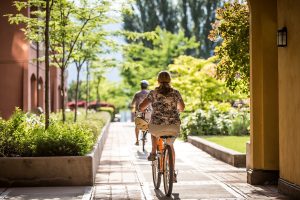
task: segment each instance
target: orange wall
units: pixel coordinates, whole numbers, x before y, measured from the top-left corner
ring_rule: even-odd
[[[300,185],[300,110],[300,40],[299,36],[300,30],[300,1],[290,0],[278,0],[278,30],[285,26],[288,28],[288,46],[284,48],[278,48],[279,81],[279,109],[280,153],[280,174],[281,178],[296,184]]]
[[[19,27],[13,25],[9,25],[7,21],[7,17],[3,17],[4,14],[11,13],[13,12],[13,8],[10,6],[13,0],[7,0],[5,1],[1,1],[0,12],[0,46],[1,44],[0,53],[0,71],[1,69],[0,78],[0,114],[5,118],[9,117],[10,113],[13,111],[15,106],[23,108],[23,89],[24,71],[26,74],[26,70],[28,66],[28,47],[27,43],[24,39],[24,36]],[[25,71],[22,70],[25,69]]]

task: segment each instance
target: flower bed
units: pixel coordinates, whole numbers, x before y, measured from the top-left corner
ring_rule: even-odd
[[[50,124],[49,128],[45,131],[44,122],[44,115],[39,116],[32,114],[27,114],[17,109],[10,119],[7,121],[0,119],[0,157],[15,157],[48,156],[77,156],[84,155],[91,151],[94,143],[96,141],[101,130],[109,116],[108,114],[92,114],[86,119],[82,118],[79,122],[73,123],[69,121],[62,123],[58,115],[51,115]]]
[[[211,106],[209,109],[205,110],[200,109],[184,117],[183,122],[181,127],[182,129],[182,137],[186,140],[189,135],[193,136],[214,135],[249,135],[250,125],[250,114],[248,108],[243,108],[239,109],[228,107],[230,108],[224,108],[216,106]]]
[[[1,148],[2,152],[9,153],[9,157],[4,157],[0,158],[0,186],[64,186],[93,185],[98,164],[100,160],[101,154],[108,132],[109,123],[110,119],[108,118],[106,124],[102,129],[100,137],[92,131],[92,128],[83,121],[77,124],[65,123],[64,128],[58,127],[59,123],[50,126],[52,131],[43,131],[38,128],[33,128],[33,130],[38,130],[38,134],[24,125],[29,123],[24,121],[23,114],[18,112],[8,122],[11,126],[15,128],[16,132],[1,132],[5,134],[11,133],[11,138],[18,140],[16,141],[9,141],[10,146],[5,146],[2,144]],[[19,135],[26,137],[26,139],[18,138]],[[62,135],[58,132],[63,128]],[[29,133],[33,133],[30,140]],[[16,126],[17,121],[22,122]],[[50,133],[57,135],[51,137]],[[92,119],[88,122],[92,125]],[[93,128],[97,131],[98,126]],[[9,151],[8,147],[14,148]],[[6,125],[0,128],[7,127]],[[80,136],[85,137],[80,139]],[[42,140],[42,142],[35,142]],[[21,130],[22,127],[25,131]],[[25,145],[31,144],[32,146]],[[33,124],[37,124],[35,121]]]

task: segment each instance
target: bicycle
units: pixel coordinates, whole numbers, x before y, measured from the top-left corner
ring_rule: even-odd
[[[142,144],[142,149],[144,153],[145,150],[145,144],[147,140],[147,136],[148,130],[142,130],[142,138],[141,136]]]
[[[142,138],[139,140],[142,140],[142,149],[144,153],[145,150],[145,144],[147,139],[148,127],[148,121],[146,119],[145,113],[141,112],[138,112],[137,110],[135,120],[135,124],[142,132]],[[151,111],[146,111],[149,112]]]
[[[163,175],[164,190],[166,195],[166,196],[170,196],[172,194],[174,175],[174,168],[173,153],[171,147],[167,142],[168,139],[176,138],[173,136],[161,136],[158,141],[157,150],[156,154],[158,158],[152,161],[152,165],[152,171],[153,181],[155,189],[159,189],[161,182],[161,176]]]

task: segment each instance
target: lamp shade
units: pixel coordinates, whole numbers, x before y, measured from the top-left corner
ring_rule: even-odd
[[[277,46],[280,47],[286,47],[287,45],[287,29],[288,28],[284,27],[283,28],[277,31]]]

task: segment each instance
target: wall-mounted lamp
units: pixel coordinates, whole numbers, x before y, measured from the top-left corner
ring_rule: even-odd
[[[42,84],[40,83],[38,83],[38,90],[41,90],[42,88]]]
[[[277,31],[277,46],[280,47],[286,47],[287,45],[287,29],[288,28],[284,27],[283,28]]]

